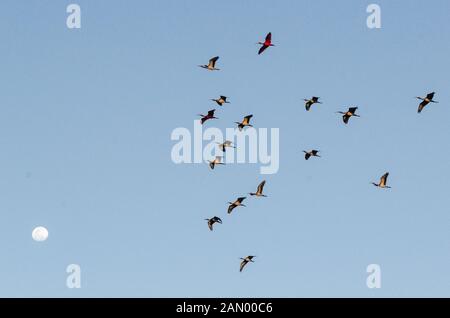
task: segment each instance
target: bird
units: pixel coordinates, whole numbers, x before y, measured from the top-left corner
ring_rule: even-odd
[[[222,220],[219,217],[215,216],[213,218],[209,219],[204,219],[208,221],[207,223],[210,230],[211,231],[213,231],[213,225],[216,223],[222,224]]]
[[[214,160],[210,161],[209,162],[209,166],[213,171],[215,167],[215,165],[222,165],[226,164],[222,162],[222,157],[218,156],[216,156]]]
[[[387,181],[389,174],[389,172],[386,172],[380,179],[379,183],[372,182],[373,185],[380,188],[392,188],[389,186],[387,186]]]
[[[232,145],[232,142],[227,140],[228,141],[226,141],[222,143],[217,142],[217,145],[218,143],[220,149],[224,152],[226,152],[226,149],[227,147],[232,148],[236,148],[236,147]]]
[[[227,202],[230,204],[228,208],[228,214],[230,214],[234,208],[239,207],[237,206],[247,207],[243,204],[242,203],[244,199],[245,201],[246,197],[240,197],[235,200],[237,201],[231,202]]]
[[[221,69],[216,68],[215,65],[217,61],[219,58],[219,56],[217,56],[210,59],[208,64],[206,65],[200,65],[198,66],[211,71],[217,71]]]
[[[310,99],[304,99],[305,103],[306,101],[305,106],[306,110],[309,111],[312,105],[318,103],[318,104],[322,104],[319,100],[320,97],[316,97],[314,96]]]
[[[216,102],[219,106],[222,106],[227,103],[231,103],[227,101],[227,97],[225,96],[221,96],[217,99],[211,99],[211,100]]]
[[[418,113],[421,113],[425,106],[426,106],[430,103],[438,103],[438,102],[433,100],[435,93],[436,92],[432,92],[428,94],[427,95],[425,98],[421,97],[417,97],[415,98],[419,99],[423,101],[419,104],[418,110]]]
[[[205,122],[210,119],[218,119],[218,118],[214,116],[215,110],[216,109],[213,109],[208,111],[207,115],[206,115],[201,114],[197,115],[202,117],[201,119],[201,123],[203,126],[204,122]]]
[[[249,124],[250,120],[253,116],[254,115],[247,115],[249,116],[245,116],[242,122],[234,122],[239,125],[238,126],[239,131],[242,131],[243,128],[247,126],[252,127],[253,127],[253,126]]]
[[[254,264],[253,258],[257,256],[253,256],[251,255],[249,256],[248,256],[244,258],[239,258],[242,260],[240,264],[240,272],[242,272],[242,271],[246,265],[250,262],[253,262]]]
[[[312,151],[307,152],[309,151],[303,151],[305,154],[305,160],[307,160],[311,157],[320,157],[320,155],[318,155],[319,151],[317,150],[310,150]]]
[[[262,45],[258,52],[258,55],[262,54],[267,48],[271,46],[276,46],[272,44],[271,36],[272,38],[271,32],[269,32],[266,36],[266,37],[264,42],[259,42],[256,44]]]
[[[252,196],[261,197],[267,197],[267,196],[263,194],[263,189],[265,185],[266,181],[265,180],[263,181],[258,185],[256,193],[248,193]]]
[[[351,107],[347,110],[349,111],[344,112],[338,111],[337,113],[343,114],[343,120],[345,124],[348,124],[349,118],[353,116],[357,117],[361,117],[359,115],[355,114],[355,113],[358,108],[359,107]]]

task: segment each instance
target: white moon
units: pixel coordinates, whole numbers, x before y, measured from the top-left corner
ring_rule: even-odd
[[[42,242],[48,239],[48,231],[45,227],[39,226],[40,227],[36,227],[32,232],[32,239],[38,242]]]

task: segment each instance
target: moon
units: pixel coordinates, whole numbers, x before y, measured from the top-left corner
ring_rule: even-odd
[[[39,226],[32,231],[32,237],[34,241],[38,242],[42,242],[48,239],[48,231],[45,227]]]

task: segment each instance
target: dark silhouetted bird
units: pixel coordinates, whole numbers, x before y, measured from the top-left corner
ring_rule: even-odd
[[[207,120],[214,119],[218,119],[218,118],[214,116],[215,110],[215,109],[208,111],[207,115],[206,115],[201,114],[197,115],[202,117],[201,120],[200,119],[202,126]]]
[[[263,42],[259,42],[256,44],[262,45],[258,52],[258,55],[262,54],[267,48],[271,46],[276,46],[272,44],[272,40],[271,38],[272,36],[270,32],[266,35],[265,41]]]
[[[241,206],[245,207],[245,205],[241,203],[247,198],[245,197],[238,197],[236,201],[232,202],[227,202],[230,204],[228,208],[228,214],[230,214],[233,210],[235,208],[239,206]]]
[[[252,196],[261,197],[267,197],[267,196],[263,194],[263,190],[266,182],[265,180],[263,181],[258,185],[256,193],[248,193]]]
[[[217,71],[221,69],[216,68],[215,65],[217,61],[219,58],[219,56],[217,56],[210,59],[208,65],[200,65],[198,66],[211,71]]]
[[[319,101],[319,98],[321,97],[316,97],[314,96],[310,99],[304,99],[305,103],[306,101],[305,106],[306,110],[309,111],[312,105],[318,103],[316,104],[321,104],[323,103]]]
[[[319,151],[317,150],[310,150],[312,151],[307,152],[309,151],[303,151],[305,154],[305,160],[307,160],[311,157],[320,157],[320,155],[318,155]]]
[[[343,116],[343,120],[345,124],[348,124],[349,118],[353,116],[356,117],[360,117],[359,115],[355,114],[355,113],[358,108],[359,107],[351,107],[345,112],[340,112],[342,111],[336,112],[344,115]]]
[[[227,97],[225,96],[221,96],[217,99],[211,99],[211,100],[216,102],[219,106],[222,106],[227,103],[231,103],[227,101]]]
[[[213,231],[213,225],[216,223],[222,224],[222,220],[219,217],[215,216],[213,218],[209,219],[204,219],[208,221],[207,223],[210,230],[211,231]]]
[[[372,182],[373,185],[380,188],[392,188],[389,186],[387,186],[387,181],[389,174],[389,172],[386,172],[380,179],[379,183]]]
[[[250,262],[254,262],[253,259],[257,256],[253,256],[251,255],[249,256],[248,256],[244,258],[239,258],[242,260],[240,264],[240,272],[242,272],[242,271],[246,265]]]
[[[253,116],[254,115],[249,115],[245,117],[244,118],[242,122],[234,122],[239,125],[238,126],[239,131],[242,131],[243,128],[249,126],[247,127],[252,127],[254,126],[250,125],[250,120]]]
[[[425,98],[421,97],[417,97],[415,98],[419,99],[423,101],[419,104],[418,110],[418,113],[421,113],[425,106],[426,106],[430,103],[438,103],[438,102],[433,100],[435,93],[436,92],[434,92],[427,94],[427,96]]]

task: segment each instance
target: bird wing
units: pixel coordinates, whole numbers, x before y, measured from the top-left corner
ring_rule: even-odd
[[[209,60],[209,65],[207,65],[211,67],[214,68],[216,63],[219,58],[219,56],[215,56],[217,57],[214,57]]]
[[[259,49],[258,54],[259,55],[263,53],[268,47],[267,45],[261,45],[263,46]]]
[[[212,230],[213,232],[213,223],[212,219],[210,220],[208,220],[208,226],[211,232]]]
[[[427,101],[422,101],[419,105],[418,109],[418,113],[421,113],[425,106],[429,104],[428,103]]]
[[[433,92],[428,94],[427,94],[426,98],[430,100],[432,100],[434,98],[435,92]]]
[[[343,115],[343,120],[345,124],[349,124],[348,123],[350,116],[349,116],[346,114]]]
[[[309,111],[313,103],[311,100],[309,100],[305,103],[305,107],[307,111]]]
[[[309,152],[305,152],[305,160],[308,160],[310,158],[311,154]]]
[[[207,116],[209,117],[213,117],[214,115],[215,109],[209,111],[208,112]]]
[[[243,201],[244,199],[245,201],[246,197],[239,197],[237,200],[237,202],[242,203]]]
[[[271,32],[269,32],[266,36],[265,41],[267,42],[271,42],[271,38],[272,38]]]
[[[220,100],[221,99],[224,101],[226,101],[227,97],[225,96],[220,96]]]
[[[387,183],[387,179],[389,175],[389,173],[385,173],[381,178],[380,180],[380,184],[381,186],[385,186]]]
[[[354,114],[358,108],[359,107],[350,107],[349,110],[350,113]]]
[[[258,186],[257,191],[258,193],[262,193],[263,191],[264,186],[266,182],[265,180],[261,182]]]
[[[249,124],[250,120],[253,116],[254,115],[249,115],[245,117],[244,116],[243,124]]]
[[[241,273],[247,263],[249,262],[245,260],[243,260],[240,264],[240,271]]]
[[[229,215],[236,206],[235,204],[230,204],[228,208],[227,214],[228,213]]]

